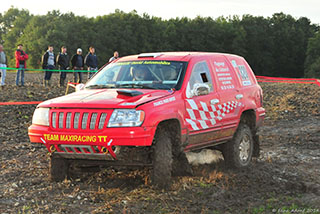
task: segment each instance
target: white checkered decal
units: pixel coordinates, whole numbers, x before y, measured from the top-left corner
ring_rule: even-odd
[[[241,103],[237,101],[231,101],[221,104],[208,106],[205,102],[200,101],[200,105],[197,105],[195,101],[192,99],[187,99],[187,109],[186,107],[187,112],[186,121],[189,125],[190,126],[189,128],[194,130],[198,130],[205,129],[212,127],[216,124],[216,120],[222,120],[222,119],[225,115],[234,111],[237,107],[237,106],[241,106]]]

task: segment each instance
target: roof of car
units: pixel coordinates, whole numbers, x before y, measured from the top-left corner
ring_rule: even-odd
[[[235,55],[223,53],[207,52],[156,52],[154,53],[144,53],[122,57],[118,60],[118,62],[123,61],[130,61],[147,59],[150,60],[163,60],[182,61],[188,61],[192,58],[194,57],[207,56],[215,56],[219,55],[220,57],[221,55],[228,56],[226,55],[240,57]]]

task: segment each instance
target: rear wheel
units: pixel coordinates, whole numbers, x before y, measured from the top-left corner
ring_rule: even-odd
[[[62,181],[69,176],[69,164],[68,160],[65,159],[52,154],[50,158],[50,172],[51,180],[54,181]]]
[[[171,184],[172,172],[172,159],[173,161],[172,154],[172,140],[169,134],[170,133],[166,133],[165,129],[164,129],[160,127],[157,131],[155,138],[153,156],[153,163],[152,182],[154,185],[162,189],[166,189],[170,188]]]
[[[252,134],[250,128],[246,124],[240,123],[236,133],[235,134],[232,140],[223,145],[223,147],[222,152],[227,166],[233,168],[241,168],[249,166],[251,163],[252,158],[253,154],[253,141]]]

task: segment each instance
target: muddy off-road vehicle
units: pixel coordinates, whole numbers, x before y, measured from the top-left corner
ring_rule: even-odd
[[[30,142],[43,143],[51,154],[50,172],[52,180],[57,181],[65,179],[69,174],[70,168],[75,165],[138,166],[147,165],[152,167],[151,179],[154,184],[162,188],[170,186],[172,175],[191,172],[186,156],[186,152],[199,151],[203,149],[217,149],[221,151],[227,165],[231,167],[248,167],[253,157],[259,155],[259,139],[257,135],[257,129],[263,122],[265,110],[262,106],[262,90],[247,62],[241,57],[229,54],[193,52],[170,52],[168,53],[149,53],[124,57],[116,60],[102,68],[97,74],[84,85],[77,85],[77,92],[71,94],[46,101],[38,105],[33,115],[32,124],[29,128]]]

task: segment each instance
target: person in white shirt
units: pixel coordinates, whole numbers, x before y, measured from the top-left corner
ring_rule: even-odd
[[[7,67],[6,62],[6,56],[3,50],[3,45],[0,44],[0,68],[4,68],[2,69],[0,69],[1,78],[0,85],[3,86],[5,85],[6,71],[5,67],[6,68]]]
[[[119,54],[118,51],[115,51],[113,57],[112,56],[109,60],[109,62],[113,62],[112,61],[119,58]]]

